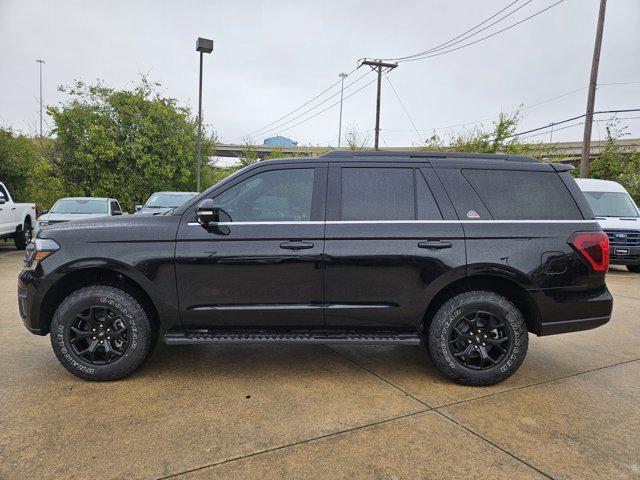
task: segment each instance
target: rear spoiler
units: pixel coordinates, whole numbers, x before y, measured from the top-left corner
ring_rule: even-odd
[[[572,165],[568,164],[561,164],[551,163],[550,165],[553,167],[556,172],[562,172],[571,171],[575,169],[576,168]]]

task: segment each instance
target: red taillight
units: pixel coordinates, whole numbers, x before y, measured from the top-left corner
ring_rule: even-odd
[[[609,254],[609,240],[607,235],[603,232],[577,232],[570,238],[569,242],[589,263],[592,267],[594,271],[603,272],[608,272],[610,259]]]

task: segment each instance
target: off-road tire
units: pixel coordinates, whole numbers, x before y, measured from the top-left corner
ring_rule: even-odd
[[[640,273],[640,265],[627,265],[627,270],[632,273]]]
[[[30,221],[26,220],[21,229],[17,231],[14,236],[14,242],[17,250],[25,250],[26,246],[31,239],[32,233],[32,227]]]
[[[525,357],[528,346],[528,333],[525,320],[516,306],[506,298],[496,293],[488,291],[470,291],[456,295],[441,306],[435,315],[428,329],[427,347],[432,361],[442,374],[460,384],[476,386],[483,386],[497,384],[507,379],[518,369]],[[497,364],[484,370],[477,370],[466,367],[453,356],[449,341],[451,332],[458,319],[467,312],[471,312],[475,309],[487,312],[503,319],[512,333],[510,345],[503,359]]]
[[[93,381],[109,381],[121,379],[131,374],[143,364],[153,350],[152,346],[157,336],[147,314],[142,306],[132,295],[114,286],[101,284],[93,286],[84,287],[72,293],[61,302],[54,314],[51,325],[51,342],[53,350],[61,364],[69,371],[76,376],[83,379]],[[107,307],[122,318],[125,322],[130,333],[129,344],[124,354],[114,362],[104,365],[98,365],[79,357],[71,346],[69,339],[70,328],[78,314],[93,306]]]

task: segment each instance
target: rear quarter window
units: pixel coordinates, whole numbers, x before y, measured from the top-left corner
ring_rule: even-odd
[[[503,220],[562,220],[583,219],[582,215],[570,192],[556,172],[463,169],[462,173],[490,212],[494,219]]]

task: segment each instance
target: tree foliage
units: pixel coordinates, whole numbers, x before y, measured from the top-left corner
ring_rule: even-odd
[[[157,90],[158,85],[142,78],[140,84],[130,90],[114,90],[101,84],[89,85],[79,81],[73,86],[60,88],[69,98],[63,105],[47,108],[55,123],[53,133],[57,136],[52,164],[67,192],[72,195],[117,197],[124,208],[130,210],[137,203],[143,203],[151,193],[161,190],[196,190],[196,157],[197,125],[188,108],[180,105],[175,99],[162,97]],[[215,137],[208,136],[203,142],[202,157],[206,158],[213,153]]]
[[[625,147],[620,145],[617,140],[628,135],[626,127],[620,127],[618,120],[614,120],[607,124],[606,129],[607,133],[604,148],[601,155],[590,161],[589,176],[593,178],[612,180],[617,182],[623,185],[634,199],[635,203],[640,205],[640,153],[636,151],[631,147]]]
[[[519,120],[519,113],[509,114],[500,114],[498,121],[494,122],[491,129],[475,128],[467,133],[459,134],[447,140],[442,138],[434,133],[431,137],[426,140],[424,149],[434,151],[451,151],[475,153],[495,153],[528,154],[530,149],[527,145],[522,143],[514,136]]]

